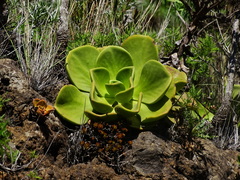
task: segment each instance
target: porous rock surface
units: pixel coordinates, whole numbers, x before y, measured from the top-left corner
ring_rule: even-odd
[[[89,180],[101,179],[106,180],[119,180],[138,179],[143,180],[147,179],[166,180],[228,180],[240,179],[239,165],[237,161],[240,152],[235,151],[217,149],[211,141],[202,139],[195,139],[196,143],[199,147],[194,150],[190,150],[186,148],[181,144],[159,137],[160,136],[149,131],[139,133],[138,137],[133,140],[132,148],[124,153],[125,157],[121,163],[123,169],[122,174],[118,174],[104,163],[99,161],[95,158],[91,162],[72,165],[67,165],[67,158],[68,136],[67,129],[62,123],[56,115],[52,113],[44,119],[38,119],[29,115],[32,107],[32,100],[35,98],[44,98],[30,87],[27,79],[18,67],[16,61],[8,59],[0,59],[0,96],[11,99],[2,111],[10,121],[8,128],[12,135],[11,142],[22,153],[17,167],[12,167],[9,171],[0,167],[0,179],[31,179],[30,172],[37,172],[37,175],[43,179],[72,180],[78,179]],[[48,101],[48,103],[53,104],[54,99]],[[35,156],[29,155],[34,152]]]
[[[208,140],[200,139],[196,140],[201,148],[195,151],[190,151],[182,147],[182,145],[174,142],[162,139],[155,135],[151,132],[142,132],[134,142],[133,140],[132,150],[127,152],[125,160],[127,169],[131,175],[136,173],[140,176],[149,177],[153,179],[172,179],[176,180],[203,179],[212,179],[216,180],[227,179],[236,179],[239,172],[239,166],[236,159],[239,154],[238,152],[229,150],[223,150],[216,148],[212,142]]]

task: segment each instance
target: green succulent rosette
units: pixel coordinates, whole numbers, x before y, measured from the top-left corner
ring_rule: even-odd
[[[73,85],[66,85],[60,90],[55,103],[55,108],[60,115],[65,119],[73,123],[78,125],[86,123],[88,119],[95,120],[111,121],[126,120],[130,126],[141,129],[149,124],[154,123],[166,115],[172,107],[171,99],[176,93],[186,82],[186,75],[171,67],[166,66],[157,61],[158,57],[157,49],[151,37],[139,35],[134,35],[126,39],[121,46],[108,46],[100,49],[88,45],[79,47],[70,51],[66,59],[66,68],[69,78]]]

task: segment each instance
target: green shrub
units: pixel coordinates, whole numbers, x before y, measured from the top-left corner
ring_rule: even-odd
[[[187,64],[191,70],[192,72],[192,76],[191,77],[193,82],[197,83],[205,82],[202,80],[206,80],[210,75],[210,69],[212,64],[213,67],[213,63],[215,60],[215,53],[219,51],[219,48],[217,47],[215,42],[214,42],[212,37],[208,35],[205,35],[205,37],[202,37],[198,38],[198,42],[193,46],[191,50],[194,55],[194,57],[189,57],[187,60]]]

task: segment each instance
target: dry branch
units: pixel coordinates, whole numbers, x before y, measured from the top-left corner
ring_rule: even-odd
[[[239,57],[239,49],[240,51],[239,44],[239,38],[240,34],[239,27],[240,15],[240,11],[239,11],[234,14],[236,15],[232,26],[232,50],[231,55],[229,58],[227,69],[227,82],[225,90],[225,93],[220,107],[216,113],[213,119],[213,125],[215,129],[214,130],[217,136],[216,141],[220,141],[222,136],[231,136],[231,129],[233,129],[234,124],[233,119],[228,118],[229,115],[231,111],[231,105],[232,95],[234,83],[234,79],[236,71],[236,66],[240,60]],[[221,142],[221,146],[225,146],[222,144],[226,144],[228,142]]]
[[[176,46],[174,50],[165,58],[162,58],[163,61],[165,61],[165,64],[171,64],[175,67],[186,72],[188,72],[188,68],[184,65],[185,60],[188,56],[192,56],[194,55],[190,52],[190,48],[189,45],[193,37],[197,35],[199,30],[201,29],[204,23],[202,22],[204,21],[208,18],[207,14],[212,10],[216,8],[221,5],[222,1],[218,0],[217,0],[213,2],[209,0],[207,1],[193,1],[193,3],[192,4],[188,2],[185,0],[181,0],[181,1],[191,16],[191,21],[188,26],[185,34],[182,39],[176,42]]]

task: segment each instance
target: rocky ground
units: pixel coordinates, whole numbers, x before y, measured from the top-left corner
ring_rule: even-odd
[[[228,180],[240,179],[240,171],[238,161],[239,152],[230,150],[222,150],[217,148],[211,141],[204,139],[196,139],[192,142],[178,143],[163,137],[157,132],[152,132],[148,131],[135,133],[135,137],[132,140],[131,148],[126,149],[122,154],[117,166],[122,170],[117,172],[115,168],[97,157],[85,163],[79,163],[72,165],[68,163],[69,135],[73,130],[61,121],[54,112],[43,118],[34,115],[32,101],[36,98],[45,99],[49,104],[53,104],[56,96],[59,90],[64,84],[69,82],[64,81],[60,82],[46,92],[44,97],[35,91],[30,87],[26,78],[19,69],[15,61],[8,59],[0,59],[0,95],[11,100],[7,102],[3,112],[10,121],[8,129],[11,133],[11,146],[19,150],[21,154],[18,160],[14,165],[6,164],[0,167],[0,179],[43,179],[70,180],[81,179],[85,180],[89,179],[118,180],[138,179],[175,180]]]

